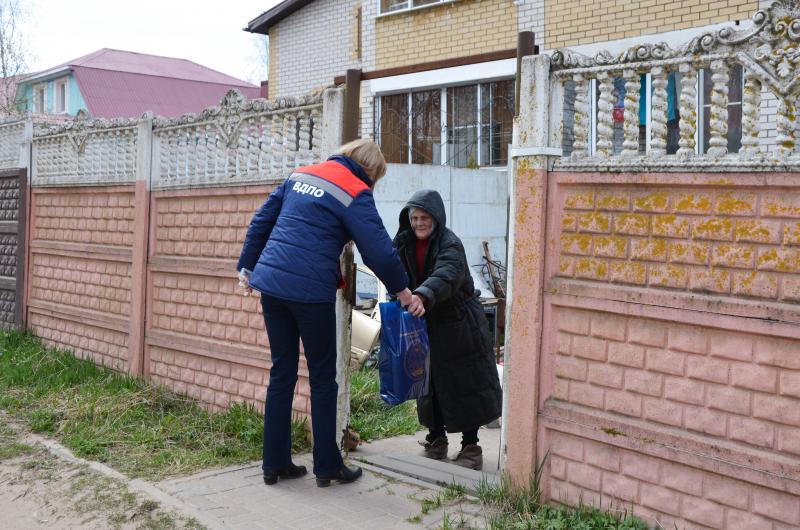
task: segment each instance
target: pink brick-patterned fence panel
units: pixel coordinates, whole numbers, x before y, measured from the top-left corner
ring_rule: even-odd
[[[258,296],[244,298],[237,284],[235,265],[250,218],[272,190],[297,166],[317,162],[341,144],[343,89],[332,88],[303,96],[272,101],[246,99],[232,90],[218,104],[198,114],[169,119],[155,118],[148,112],[139,119],[91,120],[84,112],[60,125],[29,130],[25,139],[31,146],[30,218],[25,308],[30,329],[48,345],[65,348],[105,366],[150,379],[179,393],[193,396],[212,409],[222,409],[234,402],[252,402],[262,411],[271,362]],[[308,372],[302,360],[293,410],[302,416],[310,413]]]
[[[243,297],[237,285],[235,266],[247,227],[253,214],[274,186],[245,187],[158,191],[151,193],[150,248],[147,277],[145,371],[153,381],[196,398],[213,408],[224,408],[236,401],[252,403],[263,410],[269,366],[269,350],[258,296]],[[294,410],[302,415],[309,412],[307,370],[302,362]]]
[[[72,349],[79,356],[118,370],[127,370],[129,321],[131,317],[131,273],[134,203],[134,191],[132,186],[105,187],[34,188],[31,197],[30,275],[27,304],[29,328],[49,345]]]
[[[792,528],[800,526],[800,307],[797,303],[800,262],[797,231],[800,212],[800,174],[707,174],[573,173],[556,171],[549,174],[542,345],[538,366],[539,389],[535,447],[538,459],[550,454],[545,473],[545,492],[552,500],[631,507],[651,524],[683,528]],[[524,450],[509,446],[509,454]]]

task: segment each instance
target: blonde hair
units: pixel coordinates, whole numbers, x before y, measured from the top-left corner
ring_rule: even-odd
[[[356,139],[341,146],[337,151],[337,153],[351,158],[356,162],[361,165],[374,184],[384,176],[386,172],[386,162],[379,146],[369,139]]]

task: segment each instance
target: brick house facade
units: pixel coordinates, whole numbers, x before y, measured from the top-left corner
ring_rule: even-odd
[[[370,74],[361,84],[360,136],[376,138],[391,162],[444,164],[462,167],[506,166],[506,146],[510,143],[515,67],[514,57],[518,31],[532,31],[542,52],[567,46],[589,56],[601,50],[624,50],[649,35],[651,40],[684,41],[716,25],[732,22],[745,25],[763,2],[744,0],[686,1],[678,3],[666,0],[623,1],[487,0],[286,0],[249,23],[247,30],[270,35],[270,97],[288,96],[327,85],[351,67]],[[761,119],[762,138],[774,138],[774,99],[765,91]],[[642,115],[642,130],[648,119]]]

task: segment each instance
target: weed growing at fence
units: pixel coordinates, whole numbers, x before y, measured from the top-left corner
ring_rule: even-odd
[[[29,335],[13,332],[0,334],[0,406],[27,423],[32,430],[57,438],[80,457],[104,462],[127,475],[155,479],[190,473],[201,469],[260,459],[263,436],[263,417],[251,406],[236,404],[223,414],[205,411],[192,399],[174,394],[167,390],[95,365],[92,361],[78,359],[70,353],[44,348],[38,340]],[[294,452],[309,450],[305,424],[299,423],[293,426]]]
[[[417,419],[415,402],[406,402],[391,408],[381,400],[379,394],[379,382],[378,371],[374,368],[366,367],[351,374],[351,409],[350,424],[364,441],[372,440],[407,434],[413,434],[421,428]]]
[[[527,485],[514,488],[508,476],[503,475],[498,483],[494,484],[484,480],[477,487],[478,498],[489,510],[486,520],[486,529],[492,530],[646,530],[647,526],[644,522],[623,510],[608,509],[604,511],[581,504],[576,507],[541,504],[540,481],[545,459],[537,468]]]

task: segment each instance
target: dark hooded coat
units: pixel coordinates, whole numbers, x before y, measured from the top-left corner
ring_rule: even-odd
[[[435,190],[421,190],[414,194],[400,213],[400,227],[394,239],[394,244],[409,276],[411,291],[426,298],[426,318],[431,348],[431,393],[436,393],[447,432],[461,432],[475,429],[496,419],[501,415],[501,390],[491,344],[488,323],[475,290],[462,242],[446,225],[446,213],[442,197]],[[420,282],[417,275],[415,252],[416,237],[410,225],[409,212],[411,207],[423,209],[433,217],[436,223],[425,260],[425,280]],[[431,394],[417,400],[417,408],[420,423],[429,428],[433,426],[433,400]]]

